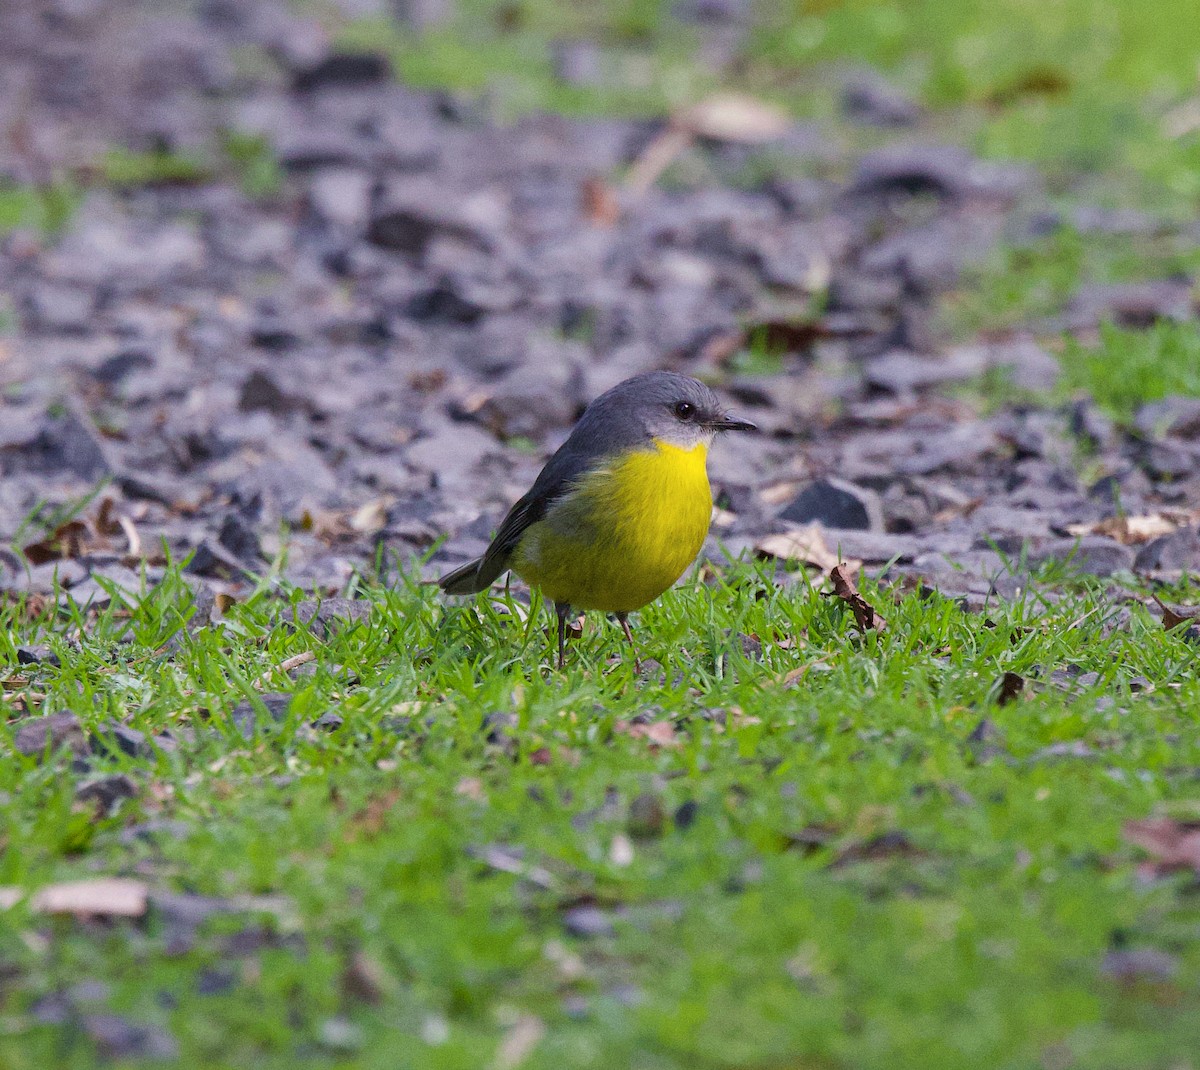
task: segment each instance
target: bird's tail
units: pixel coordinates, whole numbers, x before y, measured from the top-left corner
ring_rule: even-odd
[[[452,595],[467,595],[479,593],[487,589],[505,569],[502,565],[486,556],[471,561],[444,575],[437,582],[443,591]]]

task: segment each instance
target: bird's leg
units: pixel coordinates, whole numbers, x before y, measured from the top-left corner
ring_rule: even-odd
[[[554,602],[553,604],[557,619],[558,668],[561,672],[565,666],[565,644],[567,621],[571,611],[570,605],[564,602]]]
[[[632,634],[631,628],[628,621],[628,614],[624,612],[618,612],[615,615],[633,652],[635,673],[641,674],[641,663],[638,654],[638,650]]]

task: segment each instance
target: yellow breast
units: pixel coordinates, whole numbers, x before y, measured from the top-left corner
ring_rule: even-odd
[[[713,503],[706,470],[707,445],[701,444],[687,451],[656,440],[653,448],[633,451],[584,477],[577,488],[552,507],[545,518],[527,529],[512,558],[513,571],[554,601],[582,608],[626,613],[649,603],[674,583],[699,553],[709,527]]]

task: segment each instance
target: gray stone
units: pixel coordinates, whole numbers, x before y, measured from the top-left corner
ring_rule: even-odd
[[[818,522],[830,528],[866,531],[883,531],[882,510],[878,494],[873,491],[840,479],[828,478],[815,481],[802,489],[780,513],[780,518],[797,523]]]

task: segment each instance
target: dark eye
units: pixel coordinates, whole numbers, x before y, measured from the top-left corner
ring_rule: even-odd
[[[674,406],[674,413],[677,418],[682,421],[689,421],[695,416],[696,410],[695,406],[691,403],[686,401],[679,401]]]

